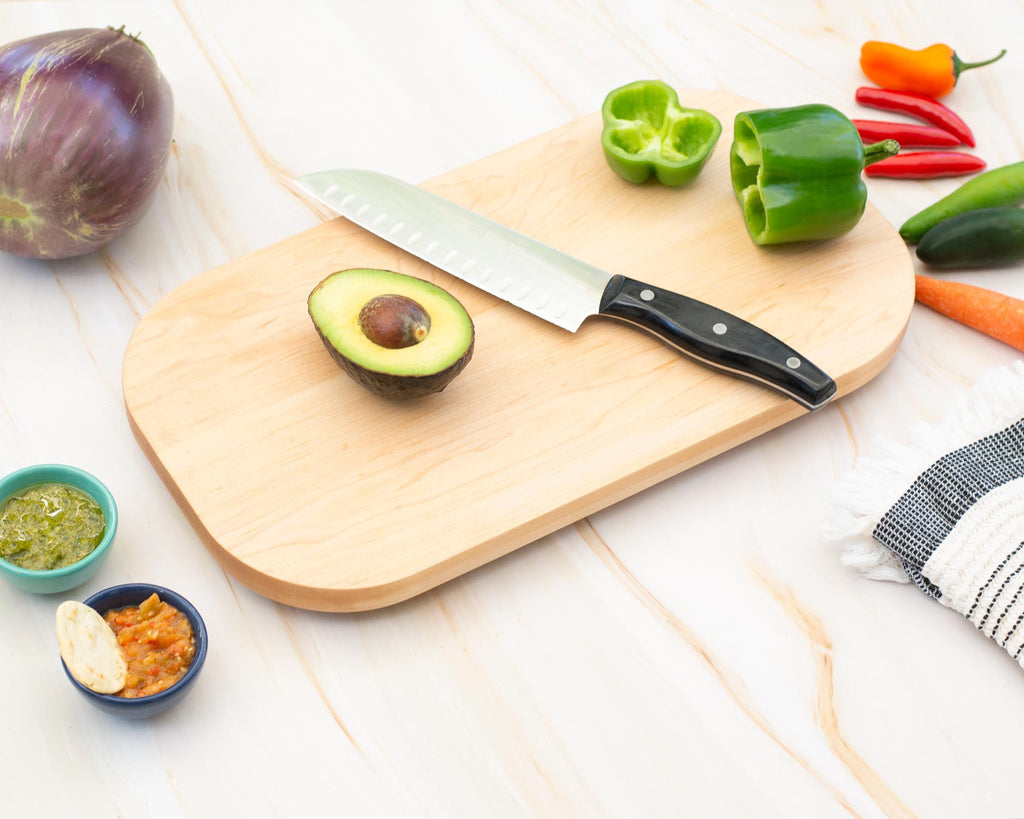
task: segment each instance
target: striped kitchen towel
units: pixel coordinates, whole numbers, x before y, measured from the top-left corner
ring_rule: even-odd
[[[842,561],[873,578],[912,583],[930,597],[959,612],[1024,666],[1024,361],[990,371],[952,407],[941,421],[914,429],[903,442],[886,442],[877,456],[859,458],[850,472],[836,483],[834,507],[824,530],[827,538],[847,542]]]

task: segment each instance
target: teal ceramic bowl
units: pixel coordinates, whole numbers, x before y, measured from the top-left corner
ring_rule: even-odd
[[[57,464],[39,464],[19,469],[0,479],[0,508],[11,497],[28,487],[41,483],[56,482],[66,484],[86,493],[101,507],[105,521],[104,538],[90,554],[73,564],[52,570],[32,570],[23,568],[0,558],[0,576],[16,587],[31,592],[47,594],[59,593],[82,585],[93,577],[109,554],[117,528],[117,508],[113,497],[107,487],[90,473],[72,466]]]

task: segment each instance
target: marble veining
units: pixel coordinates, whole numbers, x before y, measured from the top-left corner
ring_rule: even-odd
[[[257,595],[221,570],[140,449],[127,423],[120,385],[123,352],[136,324],[164,295],[205,271],[335,218],[292,187],[293,176],[333,167],[363,167],[421,183],[594,111],[610,89],[637,79],[656,76],[678,88],[718,88],[770,107],[822,101],[858,118],[884,118],[854,104],[860,43],[879,38],[915,47],[946,41],[966,60],[1010,49],[1004,61],[964,75],[946,102],[967,120],[990,167],[1024,159],[1021,58],[1024,8],[1012,0],[994,0],[970,14],[951,0],[931,0],[927,8],[870,0],[854,4],[603,0],[485,0],[208,3],[195,0],[64,3],[0,2],[0,27],[7,41],[57,29],[114,25],[141,32],[174,89],[176,110],[171,160],[150,211],[127,235],[91,256],[59,263],[0,257],[0,474],[34,462],[66,462],[89,469],[109,485],[122,512],[115,551],[99,575],[73,597],[132,579],[163,583],[198,605],[210,631],[210,654],[197,687],[183,706],[149,723],[129,724],[102,715],[74,694],[61,673],[53,627],[56,599],[0,588],[0,702],[0,815],[54,817],[352,816],[357,817],[945,817],[1024,816],[1022,671],[1003,651],[911,587],[868,581],[846,567],[820,533],[835,479],[878,441],[930,420],[985,370],[1020,358],[1016,351],[918,307],[891,364],[877,378],[823,411],[775,430],[403,604],[363,614],[330,615],[289,608]],[[959,182],[871,179],[869,200],[895,226]],[[972,282],[1024,298],[1018,269],[971,272]],[[622,402],[643,400],[643,387],[667,372],[623,380]],[[572,175],[553,155],[546,187]]]

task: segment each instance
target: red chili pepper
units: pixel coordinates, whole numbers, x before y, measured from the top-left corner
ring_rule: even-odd
[[[921,179],[957,176],[975,173],[987,167],[985,161],[975,155],[962,152],[944,150],[942,151],[923,151],[902,153],[867,166],[864,171],[867,176]]]
[[[969,147],[974,147],[976,143],[972,131],[962,119],[950,109],[935,98],[914,92],[889,90],[884,88],[862,87],[855,92],[856,101],[866,106],[888,111],[907,113],[948,131],[958,137],[963,144]]]
[[[946,130],[934,127],[890,121],[854,119],[852,121],[865,143],[872,143],[887,139],[895,139],[902,148],[913,147],[953,147],[961,144],[960,139]]]

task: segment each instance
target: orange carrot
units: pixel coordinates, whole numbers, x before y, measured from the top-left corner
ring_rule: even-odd
[[[1010,345],[1024,352],[1024,300],[1015,298],[977,286],[916,274],[916,301],[954,320]]]

